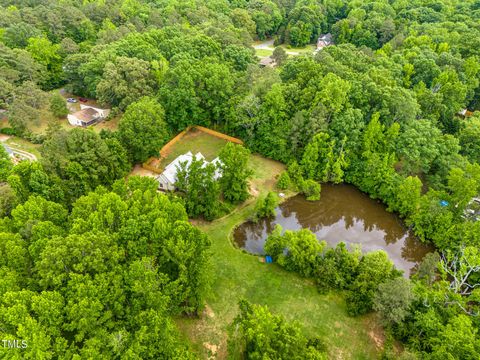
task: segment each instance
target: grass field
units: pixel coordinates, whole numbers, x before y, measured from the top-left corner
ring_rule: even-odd
[[[191,129],[183,138],[172,146],[160,163],[160,168],[163,168],[173,161],[177,157],[190,151],[193,153],[201,152],[208,162],[217,157],[221,149],[226,145],[227,141],[205,133],[195,129]]]
[[[301,278],[295,274],[287,272],[276,265],[260,263],[258,258],[234,248],[230,240],[230,234],[234,227],[252,215],[255,199],[251,198],[248,203],[228,216],[210,223],[201,223],[197,225],[210,235],[212,242],[212,257],[215,277],[204,314],[198,319],[186,318],[178,318],[177,323],[185,336],[190,340],[194,349],[203,358],[225,359],[227,355],[226,343],[227,339],[227,327],[236,315],[238,302],[242,297],[256,304],[267,305],[272,312],[283,314],[287,319],[298,321],[308,336],[320,336],[326,341],[329,351],[329,359],[371,359],[379,357],[376,342],[381,343],[382,332],[373,316],[352,318],[347,316],[343,299],[339,293],[320,295],[311,280]],[[257,194],[262,194],[274,188],[274,179],[284,168],[283,164],[254,155],[250,164],[254,172],[252,187]]]
[[[283,44],[278,46],[282,47],[286,51],[289,56],[296,56],[306,54],[311,54],[316,50],[316,45],[309,44],[304,47],[300,48],[294,47],[287,45]],[[267,57],[272,55],[275,48],[273,45],[267,44],[267,42],[255,42],[252,46],[261,46],[260,48],[255,48],[255,54],[259,57]],[[260,45],[264,44],[263,46]]]

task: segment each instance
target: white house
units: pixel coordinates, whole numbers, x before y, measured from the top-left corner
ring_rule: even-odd
[[[68,115],[67,118],[70,124],[74,126],[79,126],[86,127],[94,124],[107,117],[110,111],[109,109],[102,109],[94,107],[88,105],[80,104],[80,111]]]
[[[329,33],[320,35],[317,41],[317,45],[316,52],[320,51],[321,50],[325,47],[329,46],[333,44],[333,36]]]
[[[194,155],[190,151],[185,154],[179,156],[168,165],[163,172],[156,178],[159,183],[159,189],[166,191],[171,191],[175,190],[175,184],[177,180],[177,173],[180,168],[181,164],[186,163],[186,167],[189,167],[194,157],[197,160],[202,160],[203,162],[202,168],[203,167],[207,166],[209,163],[205,158],[200,152]],[[211,164],[215,165],[216,169],[214,176],[215,181],[216,180],[221,177],[220,167],[222,163],[218,157],[210,162]]]

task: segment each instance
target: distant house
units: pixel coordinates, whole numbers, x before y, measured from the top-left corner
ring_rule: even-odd
[[[203,167],[207,166],[209,163],[200,152],[194,155],[190,152],[179,156],[168,165],[163,172],[156,178],[159,183],[159,189],[166,191],[172,191],[176,189],[175,184],[177,181],[177,174],[182,164],[186,163],[186,167],[188,168],[194,159],[203,161]],[[215,165],[216,169],[214,176],[214,179],[217,179],[221,177],[220,166],[222,164],[221,160],[217,157],[210,163]]]
[[[462,110],[457,113],[457,115],[461,117],[466,118],[473,116],[473,112],[472,112],[465,108],[465,109]]]
[[[274,67],[276,64],[274,59],[270,57],[263,57],[265,58],[261,58],[259,64],[262,67]]]
[[[82,104],[80,106],[81,110],[67,116],[69,123],[74,126],[79,126],[86,127],[94,124],[100,121],[108,116],[110,110],[106,109],[101,109],[86,105]]]
[[[322,50],[324,48],[333,44],[333,38],[331,34],[329,33],[320,35],[317,41],[317,47],[316,51]]]

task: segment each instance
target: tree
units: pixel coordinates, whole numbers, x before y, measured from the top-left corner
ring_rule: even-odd
[[[318,359],[318,360],[326,358],[322,351],[314,346],[315,341],[308,341],[301,333],[297,324],[288,324],[282,316],[271,314],[268,308],[257,305],[251,304],[244,300],[239,302],[240,313],[234,320],[229,340],[229,348],[232,353],[241,354],[248,359]]]
[[[26,49],[38,63],[44,66],[48,72],[48,76],[42,83],[44,89],[52,89],[58,87],[62,82],[62,67],[61,58],[59,54],[60,46],[57,44],[53,44],[48,39],[41,37],[33,37],[28,40],[28,45]]]
[[[300,185],[300,188],[301,192],[305,195],[307,200],[312,201],[316,201],[320,200],[321,186],[319,183],[311,179],[306,179],[308,180],[304,180]]]
[[[313,276],[316,272],[317,266],[320,260],[321,255],[326,245],[325,241],[319,242],[315,235],[308,229],[304,229],[297,231],[291,231],[287,230],[282,236],[281,234],[282,228],[278,225],[267,239],[265,245],[265,252],[270,255],[280,265],[286,268],[287,270],[296,272],[305,277]]]
[[[204,167],[204,159],[193,158],[190,163],[186,162],[180,165],[177,174],[177,180],[175,185],[182,194],[185,200],[185,208],[190,217],[196,217],[203,216],[207,220],[212,220],[218,216],[220,203],[219,199],[220,191],[220,186],[218,182],[215,178],[216,169],[215,165],[211,163]]]
[[[412,285],[410,281],[402,277],[397,277],[399,278],[392,279],[378,286],[378,290],[373,299],[373,309],[379,312],[386,325],[392,325],[401,323],[408,314],[409,314],[410,308],[414,300],[414,295],[412,289]]]
[[[273,192],[269,192],[266,196],[258,199],[255,206],[255,210],[254,219],[257,221],[262,218],[274,216],[275,214],[275,209],[278,205],[279,201],[278,195]]]
[[[69,111],[68,110],[65,99],[60,95],[60,94],[56,93],[50,97],[50,110],[53,114],[55,116],[58,118],[62,118],[66,117]]]
[[[280,175],[277,182],[277,188],[281,190],[287,190],[291,185],[291,180],[289,175],[287,171],[283,171]]]
[[[3,145],[1,146],[0,147],[0,183],[5,182],[7,179],[13,166],[13,164],[8,154]]]
[[[347,310],[350,314],[355,315],[365,314],[372,310],[374,304],[373,301],[379,285],[389,280],[399,276],[399,272],[394,268],[393,264],[384,251],[375,251],[368,253],[363,257],[358,266],[358,274],[349,288],[346,299],[347,306]]]
[[[165,115],[162,106],[155,100],[148,97],[144,97],[138,101],[129,105],[119,123],[118,135],[123,146],[126,150],[132,163],[142,163],[152,156],[156,155],[169,138],[169,133],[167,125],[164,119]]]
[[[144,60],[119,56],[112,62],[106,62],[101,80],[96,87],[96,91],[99,101],[117,107],[122,111],[129,105],[145,96],[152,95],[157,86],[151,66],[151,64]]]
[[[248,179],[254,173],[249,167],[250,151],[241,145],[236,145],[230,142],[229,141],[222,149],[219,155],[220,162],[218,166],[221,173],[220,185],[224,198],[228,201],[234,203],[239,203],[244,201],[249,197],[248,186]]]
[[[463,122],[462,126],[459,133],[459,138],[461,149],[461,153],[466,156],[470,161],[480,163],[480,117],[476,116],[468,119],[468,121]]]
[[[287,60],[288,56],[288,55],[285,50],[281,47],[276,47],[273,52],[272,58],[274,59],[276,64],[279,66],[280,66]]]
[[[126,175],[130,167],[125,152],[116,139],[101,139],[99,135],[92,131],[87,131],[80,129],[74,129],[69,132],[62,130],[55,133],[44,143],[41,149],[43,166],[47,171],[54,174],[63,180],[62,185],[65,194],[69,201],[75,199],[100,185],[109,186],[116,180]]]
[[[401,216],[408,218],[412,215],[418,210],[420,203],[422,187],[422,181],[417,177],[410,177],[405,178],[399,186],[396,192],[397,199],[396,204],[394,208],[399,212]]]

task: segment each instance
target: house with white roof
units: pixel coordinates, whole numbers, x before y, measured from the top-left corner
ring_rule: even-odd
[[[203,163],[202,167],[206,167],[209,163],[202,154],[199,152],[194,155],[189,151],[185,154],[179,156],[168,165],[163,172],[156,178],[159,183],[159,189],[166,191],[172,191],[176,189],[175,184],[177,181],[177,174],[182,164],[186,164],[187,170],[190,165],[194,157],[198,161],[202,159]],[[214,176],[215,181],[221,177],[221,172],[220,167],[222,164],[221,160],[218,157],[210,162],[211,164],[215,165],[216,169]]]

